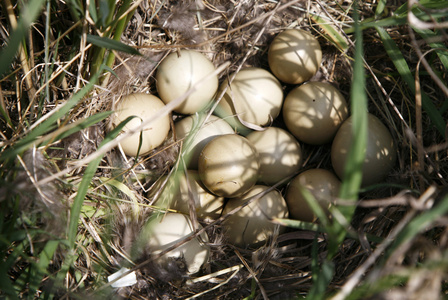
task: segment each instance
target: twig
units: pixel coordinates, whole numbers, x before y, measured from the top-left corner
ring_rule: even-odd
[[[27,113],[31,108],[36,97],[41,91],[45,89],[48,84],[49,84],[55,79],[64,71],[75,61],[81,56],[81,53],[79,53],[73,57],[65,66],[59,68],[54,72],[52,74],[51,78],[36,91],[32,100],[26,109],[25,113]],[[37,121],[38,122],[33,123],[33,127],[34,127],[41,122],[42,118]],[[92,45],[88,45],[85,50],[89,49]]]
[[[36,92],[33,83],[32,78],[26,76],[30,71],[29,65],[26,56],[26,54],[23,48],[22,44],[20,44],[19,49],[19,59],[23,70],[25,82],[26,87],[29,99],[33,99]],[[16,29],[18,25],[16,17],[14,13],[13,7],[10,0],[5,0],[6,12],[7,13],[12,29]]]
[[[186,299],[186,300],[193,299],[197,298],[218,288],[228,283],[232,278],[236,276],[243,266],[244,265],[240,264],[223,270],[194,279],[188,280],[186,284],[193,284],[202,281],[207,280],[210,278],[222,275],[233,271],[233,273],[226,280],[211,288],[207,290],[201,292],[197,294]]]
[[[418,212],[417,210],[412,209],[409,213],[405,215],[401,221],[396,225],[390,233],[388,237],[380,244],[378,246],[361,266],[359,266],[355,272],[351,276],[341,288],[339,292],[335,296],[330,299],[333,300],[342,300],[346,298],[361,280],[365,274],[368,270],[392,243],[395,239],[401,232],[405,226],[409,223]],[[436,190],[436,186],[430,186],[421,196],[418,201],[424,203],[434,194]]]
[[[245,259],[242,256],[237,249],[234,249],[234,251],[240,260],[244,265],[258,285],[258,287],[259,287],[264,300],[268,300],[269,298],[265,290],[257,276],[257,275],[247,263]]]
[[[293,0],[283,5],[252,20],[236,28],[235,28],[213,38],[197,44],[179,45],[152,45],[136,46],[133,48],[138,48],[167,49],[172,48],[176,49],[185,48],[201,47],[207,44],[214,42],[231,34],[235,32],[240,31],[245,28],[264,19],[273,15],[277,12],[281,11],[301,1],[302,0]]]

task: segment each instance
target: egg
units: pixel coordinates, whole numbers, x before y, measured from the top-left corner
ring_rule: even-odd
[[[198,165],[199,175],[205,187],[211,192],[216,195],[230,198],[240,196],[254,186],[258,178],[259,166],[259,160],[258,153],[254,146],[244,137],[234,134],[228,134],[216,137],[209,142],[202,150],[199,158]]]
[[[183,157],[187,164],[188,169],[198,169],[198,161],[200,153],[206,144],[212,139],[217,136],[225,134],[233,134],[234,131],[230,125],[219,117],[212,115],[204,122],[205,115],[191,115],[175,123],[175,132],[178,139],[180,140],[185,138],[182,145]],[[199,126],[203,123],[202,127]]]
[[[388,129],[378,118],[371,114],[368,114],[367,144],[365,152],[365,158],[362,167],[362,187],[381,182],[389,173],[395,165],[396,155],[395,143]],[[346,161],[350,146],[353,140],[352,128],[353,121],[351,116],[340,127],[333,141],[331,149],[331,160],[334,169],[339,178],[343,178]]]
[[[247,139],[252,143],[259,153],[260,167],[260,172],[259,181],[268,185],[272,185],[299,171],[303,158],[300,144],[298,142],[290,133],[283,129],[276,127],[270,127],[263,131],[255,131],[247,135]]]
[[[113,128],[131,116],[136,116],[123,127],[123,134],[140,126],[142,122],[158,116],[160,110],[166,105],[156,96],[142,93],[135,93],[122,97],[116,108],[116,110],[112,118]],[[141,135],[141,142],[140,155],[146,154],[151,150],[161,145],[168,135],[170,128],[170,120],[168,115],[157,118],[142,129],[142,131],[132,134],[121,142],[120,145],[126,155],[132,156],[136,157]]]
[[[182,241],[194,232],[193,226],[191,220],[185,215],[177,213],[168,213],[161,217],[161,220],[155,219],[150,224],[149,233],[147,236],[147,245],[152,254],[156,255]],[[207,262],[209,255],[210,249],[207,244],[209,240],[207,235],[204,231],[202,234],[177,247],[173,250],[161,256],[157,261],[159,264],[166,266],[172,261],[182,260],[186,263],[187,273],[192,274],[197,273],[203,264]],[[198,229],[202,228],[200,224]]]
[[[286,29],[275,37],[270,46],[268,52],[268,60],[269,66],[273,74],[281,81],[290,84],[297,84],[302,83],[310,79],[317,71],[321,65],[322,57],[322,53],[320,45],[317,39],[311,34],[306,31],[298,29]]]
[[[185,171],[187,172],[182,172],[177,176],[177,180],[179,180],[178,188],[172,199],[171,208],[187,214],[190,213],[189,203],[191,198],[194,204],[196,213],[198,218],[209,221],[217,219],[220,217],[224,204],[224,198],[211,194],[203,188],[197,172],[192,170]]]
[[[284,121],[289,131],[298,139],[308,144],[316,145],[320,145],[331,142],[343,121],[348,117],[348,110],[347,103],[341,93],[333,86],[329,83],[319,82],[309,82],[295,88],[288,93],[283,106],[283,115]]]
[[[337,177],[330,171],[323,169],[310,169],[301,173],[292,179],[288,186],[285,197],[289,210],[290,218],[308,222],[312,222],[316,220],[316,216],[306,200],[303,190],[308,190],[328,217],[330,208],[333,199],[337,197],[339,193],[341,183]]]
[[[215,68],[212,62],[202,54],[196,51],[190,50],[181,50],[172,53],[165,58],[157,69],[156,78],[156,88],[161,99],[166,103],[168,103],[180,97],[193,87],[200,81],[214,72]],[[187,97],[185,101],[174,109],[177,112],[183,114],[193,114],[205,108],[213,99],[218,87],[218,76],[215,74],[201,84],[196,86],[197,90]]]
[[[237,114],[242,121],[259,126],[265,126],[270,124],[279,115],[283,101],[283,91],[280,82],[269,72],[260,68],[244,68],[238,72],[224,95],[215,111],[216,114],[224,119],[236,129],[246,130],[236,116]],[[229,85],[227,78],[220,86],[220,91]]]
[[[243,247],[256,245],[264,241],[278,229],[279,234],[284,231],[284,227],[273,223],[269,219],[276,218],[287,218],[288,212],[286,203],[280,192],[276,190],[272,190],[258,199],[253,201],[234,214],[229,216],[223,223],[225,236],[230,243],[240,247]],[[241,197],[230,199],[224,208],[223,215],[227,214],[231,211],[244,203],[254,196],[267,190],[269,187],[262,185],[257,185]]]

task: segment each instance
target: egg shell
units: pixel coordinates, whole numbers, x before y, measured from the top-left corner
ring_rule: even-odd
[[[295,137],[285,130],[277,127],[270,127],[263,131],[255,131],[247,135],[247,139],[252,143],[259,153],[260,167],[260,174],[259,181],[268,185],[272,185],[299,171],[303,159],[301,147]]]
[[[244,137],[234,134],[229,134],[216,137],[209,142],[203,149],[199,157],[198,170],[203,184],[209,191],[216,195],[230,198],[240,196],[254,186],[258,178],[259,166],[259,160],[258,153],[254,146]]]
[[[278,229],[279,234],[283,232],[285,228],[270,221],[270,218],[287,218],[288,214],[287,205],[280,192],[276,190],[272,190],[257,200],[255,200],[234,214],[229,216],[223,223],[225,235],[229,242],[237,246],[243,247],[256,245],[264,241]],[[222,214],[225,215],[237,207],[250,200],[249,198],[267,190],[269,187],[262,185],[257,185],[241,197],[229,199]]]
[[[203,79],[215,71],[215,67],[209,59],[199,52],[191,50],[181,50],[172,53],[165,58],[157,69],[156,78],[156,86],[159,96],[166,104],[176,99],[181,96]],[[196,86],[197,90],[187,97],[185,101],[174,109],[176,112],[184,114],[193,114],[205,108],[213,99],[218,87],[218,79],[217,75],[213,75],[203,83]]]
[[[187,163],[187,169],[198,169],[198,161],[200,153],[206,144],[212,139],[217,136],[225,134],[233,134],[234,131],[230,125],[219,117],[212,115],[203,123],[206,115],[191,115],[175,123],[175,130],[177,138],[180,140],[185,138],[182,145],[184,153],[183,157]],[[200,127],[202,122],[204,126]]]
[[[316,220],[316,216],[306,200],[303,190],[304,189],[308,190],[326,214],[329,215],[329,209],[332,203],[332,200],[338,197],[341,183],[334,173],[324,169],[309,169],[294,177],[289,184],[287,190],[285,197],[289,210],[290,218],[308,222],[312,222]]]
[[[395,143],[388,129],[378,118],[371,114],[368,114],[368,128],[367,145],[365,153],[365,158],[362,167],[362,187],[381,182],[389,173],[395,165],[396,155]],[[331,160],[334,169],[339,178],[343,178],[345,166],[350,146],[353,140],[352,128],[353,126],[353,120],[350,116],[340,127],[333,141],[331,149]]]
[[[321,65],[322,57],[322,53],[320,45],[318,41],[313,35],[306,31],[298,29],[286,29],[275,37],[270,46],[268,52],[268,60],[269,66],[273,74],[281,81],[290,84],[297,84],[302,83],[310,79],[317,71]]]
[[[179,185],[177,191],[172,199],[171,208],[187,214],[190,213],[189,203],[191,198],[194,204],[197,217],[204,220],[215,220],[220,217],[224,204],[224,198],[212,194],[202,187],[200,179],[197,171],[189,170],[186,173],[181,171],[178,177]]]
[[[141,123],[151,118],[157,117],[160,111],[165,105],[159,98],[153,95],[139,93],[135,93],[122,97],[116,108],[112,121],[114,127],[115,127],[130,116],[136,116],[124,126],[123,133],[136,128],[141,125]],[[170,128],[170,122],[169,117],[168,115],[162,116],[149,123],[141,132],[142,141],[140,151],[141,156],[142,155],[146,154],[151,150],[161,145],[168,135]],[[136,156],[140,140],[140,132],[137,132],[124,139],[120,144],[121,147],[126,155],[132,156]]]
[[[162,217],[161,220],[154,220],[150,225],[150,231],[147,244],[150,251],[155,255],[175,245],[183,240],[194,231],[192,223],[188,217],[182,214],[176,213],[168,213]],[[173,259],[175,260],[182,259],[185,261],[189,274],[193,274],[198,272],[203,264],[207,262],[209,255],[210,249],[207,244],[209,240],[207,235],[204,231],[199,237],[194,238],[162,256],[156,261],[165,266]],[[202,228],[199,224],[198,230]]]
[[[226,120],[233,128],[245,131],[244,125],[235,117],[237,114],[242,121],[259,126],[266,126],[279,115],[283,101],[283,91],[280,82],[269,72],[260,68],[244,68],[238,72],[224,95],[215,111],[216,114]],[[222,91],[228,84],[227,78],[221,85],[219,91]]]
[[[220,217],[224,204],[224,198],[211,194],[208,190],[204,188],[196,170],[192,170],[180,171],[180,170],[170,176],[167,181],[167,176],[162,176],[151,188],[148,192],[147,197],[152,199],[159,193],[157,200],[157,206],[172,209],[185,214],[190,214],[190,200],[193,200],[192,204],[194,205],[196,216],[201,220],[211,221]],[[163,186],[162,192],[160,193],[161,186]]]
[[[283,106],[283,115],[284,121],[289,131],[299,140],[312,145],[320,145],[331,142],[340,126],[348,116],[348,109],[346,101],[338,89],[333,86],[329,83],[319,82],[309,82],[295,88],[288,93]]]

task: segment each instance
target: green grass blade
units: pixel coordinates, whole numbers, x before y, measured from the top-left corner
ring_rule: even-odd
[[[379,278],[379,280],[373,283],[367,282],[362,283],[349,294],[344,300],[352,300],[375,299],[375,295],[382,292],[389,290],[395,287],[399,287],[405,285],[407,279],[406,276],[396,274],[392,274]]]
[[[41,284],[44,277],[49,274],[48,268],[50,264],[53,259],[53,256],[56,250],[59,245],[59,241],[55,240],[49,240],[46,244],[40,253],[37,262],[31,265],[30,277],[29,284],[29,289],[32,295],[37,292]]]
[[[57,286],[58,284],[60,288],[65,288],[62,284],[65,280],[67,274],[74,265],[77,260],[80,256],[74,251],[67,251],[64,260],[60,269],[54,276],[54,281]],[[70,245],[66,245],[67,247]]]
[[[395,239],[393,243],[389,248],[385,256],[385,260],[401,245],[410,241],[417,235],[424,230],[438,219],[442,217],[448,213],[448,196],[445,196],[439,203],[431,209],[422,213],[410,221],[404,229],[400,233]]]
[[[319,203],[310,191],[306,188],[302,186],[300,186],[300,191],[305,200],[316,216],[319,221],[320,224],[324,227],[328,227],[330,224],[329,220],[327,215],[319,204]]]
[[[365,91],[365,77],[363,55],[363,39],[362,32],[357,21],[358,16],[356,12],[355,17],[355,35],[356,39],[353,72],[353,76],[351,88],[351,117],[353,121],[352,131],[353,137],[353,141],[349,149],[339,196],[342,199],[350,200],[354,202],[358,199],[358,194],[361,186],[362,178],[362,165],[364,160],[367,141],[367,99]],[[349,224],[353,213],[355,209],[355,205],[351,206],[339,206],[337,208],[347,220]],[[336,253],[338,245],[342,242],[345,236],[345,229],[339,228],[339,236],[333,249],[329,249],[329,253]]]
[[[418,4],[426,8],[433,9],[443,9],[448,7],[448,2],[446,1],[434,0],[421,0],[417,2],[419,3]],[[408,3],[407,1],[399,7],[395,12],[396,15],[405,16],[407,16],[408,10]],[[417,15],[425,15],[427,19],[428,18],[428,14],[421,9],[420,7],[414,6],[412,9],[413,13]],[[438,13],[443,13],[443,10]],[[446,17],[446,12],[445,15]]]
[[[407,16],[400,17],[398,16],[394,16],[382,19],[373,21],[369,21],[362,24],[362,30],[374,27],[386,27],[403,25],[407,23]],[[346,33],[351,33],[353,30],[353,28],[346,29]]]
[[[16,55],[21,43],[26,36],[29,28],[39,15],[43,5],[44,0],[30,0],[27,4],[22,10],[20,14],[20,18],[16,28],[10,35],[10,39],[6,47],[0,51],[0,78],[9,68],[11,63]]]
[[[79,21],[84,15],[84,12],[85,10],[83,1],[79,0],[68,0],[67,2],[67,6],[72,17],[75,21]]]
[[[12,147],[4,151],[0,157],[0,161],[5,161],[10,159],[21,153],[25,150],[31,147],[36,139],[40,136],[48,133],[56,127],[57,121],[64,117],[76,104],[81,101],[94,86],[93,82],[95,82],[98,76],[94,76],[91,81],[82,89],[78,92],[46,120],[44,121],[35,128],[28,133],[25,137],[20,140]]]
[[[22,287],[24,290],[26,282],[24,282],[21,287],[21,283],[17,280],[11,281],[10,277],[8,273],[17,260],[23,257],[23,254],[26,248],[26,243],[22,242],[17,244],[17,246],[13,248],[13,251],[6,256],[6,254],[4,261],[2,257],[2,262],[0,265],[0,290],[10,297],[10,299],[18,299],[17,295],[19,294],[19,291]]]
[[[315,300],[326,299],[327,288],[331,281],[334,275],[334,263],[330,261],[323,261],[320,265],[319,261],[318,246],[317,238],[313,239],[312,251],[312,255],[311,268],[313,275],[312,277],[313,281],[313,285],[308,294],[306,299]]]
[[[445,44],[441,42],[429,42],[430,47],[434,49],[439,49],[436,52],[441,62],[447,71],[448,69],[448,50]],[[430,40],[441,36],[441,32],[440,34],[428,29],[423,29],[413,28],[422,38],[426,40]]]
[[[73,249],[76,239],[79,218],[81,213],[81,209],[83,205],[85,197],[89,189],[92,180],[99,165],[101,161],[103,156],[99,156],[99,157],[90,162],[85,171],[70,211],[70,216],[68,232],[68,239],[69,247]],[[129,117],[124,121],[119,124],[119,125],[106,135],[105,139],[103,140],[99,146],[99,148],[103,147],[107,143],[116,138],[128,121],[129,122],[133,117]]]
[[[15,126],[10,118],[8,114],[3,108],[0,104],[0,112],[2,116],[8,125],[12,128],[16,127]]]
[[[324,31],[327,38],[329,40],[341,51],[343,52],[347,51],[348,47],[347,41],[346,40],[344,36],[340,34],[340,32],[331,24],[326,20],[317,15],[311,15],[310,17],[312,21],[319,25],[320,28]]]
[[[408,9],[408,3],[407,1],[399,7],[394,11],[394,15],[399,16],[403,16],[407,17]]]
[[[114,0],[99,0],[99,19],[100,23],[99,26],[102,27],[107,26],[105,25],[111,22],[111,20],[115,17],[116,3],[118,3]],[[120,14],[117,15],[120,16]]]
[[[395,10],[394,14],[390,17],[384,18],[385,19],[372,20],[372,18],[368,18],[361,22],[361,29],[365,29],[373,27],[386,27],[404,25],[408,23],[408,2],[406,2],[401,6]],[[448,1],[430,0],[426,1],[419,1],[419,4],[427,8],[434,9],[439,9],[439,11],[432,11],[430,15],[428,13],[417,7],[413,7],[412,11],[414,15],[418,18],[423,21],[432,21],[433,19],[437,19],[446,18],[446,12],[443,11],[448,7]],[[377,8],[376,17],[384,8],[382,2],[379,2]],[[353,33],[354,28],[352,27],[345,30],[346,33]]]
[[[134,55],[140,55],[140,52],[134,48],[130,46],[116,40],[105,37],[103,37],[92,35],[87,35],[87,42],[99,47],[123,52]]]
[[[94,4],[90,3],[89,7],[88,5],[88,10],[91,18],[95,24],[96,24],[98,28],[100,27],[98,23],[98,16],[96,6]]]
[[[68,232],[68,237],[69,247],[73,248],[75,244],[77,233],[78,223],[81,212],[81,209],[84,202],[85,197],[90,186],[92,180],[101,161],[102,155],[92,161],[87,167],[84,173],[76,195],[74,201],[70,210],[70,218]]]
[[[379,0],[377,6],[375,10],[375,17],[377,17],[381,16],[387,7],[387,0]]]
[[[328,234],[328,250],[326,259],[320,263],[319,268],[317,266],[313,267],[313,284],[308,299],[323,299],[334,274],[334,267],[333,258],[338,253],[340,245],[344,240],[347,234],[346,226],[350,223],[356,206],[355,203],[357,201],[362,179],[362,165],[364,160],[367,141],[367,99],[365,91],[365,79],[363,53],[363,38],[361,29],[359,25],[359,17],[357,11],[357,2],[355,2],[354,15],[355,25],[355,50],[353,72],[353,76],[351,88],[351,115],[353,122],[352,131],[353,139],[349,149],[339,196],[342,199],[353,201],[353,205],[339,206],[330,208],[330,212],[334,215],[341,215],[332,224],[328,224],[325,229]],[[313,263],[318,265],[317,254],[313,252],[314,256]]]
[[[113,113],[112,111],[104,111],[88,117],[89,118],[79,120],[74,123],[68,125],[74,125],[72,126],[64,126],[64,127],[60,129],[62,130],[55,138],[51,138],[46,140],[41,144],[46,145],[47,145],[47,143],[60,140],[71,135],[75,133],[91,126],[102,121],[103,120]]]
[[[17,295],[16,291],[14,288],[14,284],[10,278],[8,274],[8,270],[1,270],[4,268],[0,268],[1,272],[0,273],[0,290],[2,291],[2,295],[8,297],[5,299],[19,299]]]
[[[130,17],[134,14],[134,11],[130,11],[128,15],[121,18],[128,10],[133,3],[133,1],[131,0],[126,0],[122,1],[120,6],[114,18],[111,18],[107,21],[111,22],[107,24],[108,30],[109,31],[106,31],[104,36],[107,36],[112,37],[116,40],[120,39],[124,29],[127,25]],[[119,26],[118,23],[123,23]]]
[[[113,27],[113,39],[117,41],[120,41],[122,35],[128,24],[130,19],[134,13],[133,9],[128,15],[123,17],[121,20],[118,17],[117,20],[112,21],[111,29],[111,31]],[[116,16],[123,16],[132,4],[132,1],[128,0],[126,0],[122,2],[122,3]],[[115,59],[115,54],[112,52],[109,52],[105,65],[111,68]]]
[[[401,77],[406,83],[413,93],[415,94],[415,83],[414,78],[408,65],[400,50],[396,44],[391,38],[385,29],[380,27],[375,27],[382,41],[386,51],[395,66]],[[438,110],[427,95],[423,91],[421,92],[422,98],[422,106],[430,118],[433,124],[437,129],[442,136],[445,136],[445,123],[444,119]]]

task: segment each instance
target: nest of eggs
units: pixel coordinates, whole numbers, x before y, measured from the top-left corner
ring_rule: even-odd
[[[276,226],[265,239],[253,245],[233,241],[226,233],[225,221],[241,207],[222,213],[213,218],[205,218],[192,209],[191,200],[184,208],[193,229],[194,235],[162,252],[141,240],[146,230],[152,231],[149,220],[155,215],[182,210],[170,206],[174,196],[169,187],[183,175],[190,162],[179,160],[185,140],[179,137],[184,129],[175,127],[192,112],[175,112],[168,114],[164,130],[169,133],[158,146],[147,151],[137,158],[127,151],[124,143],[107,153],[97,173],[97,178],[109,178],[116,189],[112,194],[126,201],[106,204],[101,199],[94,205],[98,208],[108,207],[111,216],[94,215],[89,219],[91,224],[80,229],[93,236],[108,236],[108,245],[104,245],[99,238],[87,246],[86,253],[105,266],[109,276],[125,266],[137,281],[131,285],[115,288],[113,292],[124,298],[139,299],[241,299],[246,298],[285,299],[308,293],[312,285],[312,262],[324,258],[327,250],[327,235],[313,230],[288,228]],[[344,99],[350,99],[351,63],[346,53],[342,52],[329,40],[321,27],[310,18],[310,12],[338,19],[342,16],[328,4],[300,1],[281,2],[273,1],[216,1],[147,1],[139,6],[123,37],[123,42],[137,46],[144,56],[136,57],[123,55],[117,58],[115,70],[117,76],[105,80],[106,89],[93,98],[101,99],[83,110],[88,115],[104,110],[118,110],[126,95],[141,93],[161,96],[157,86],[162,81],[156,77],[158,68],[172,56],[188,49],[207,58],[217,70],[219,84],[232,79],[232,75],[253,68],[271,71],[268,50],[275,37],[287,29],[299,27],[316,38],[322,50],[322,65],[306,80],[330,85]],[[408,145],[397,143],[394,152],[398,158],[381,180],[381,185],[361,194],[361,200],[352,222],[353,231],[359,235],[347,238],[334,258],[335,276],[329,287],[336,289],[346,282],[347,278],[371,256],[375,244],[367,236],[386,237],[406,213],[414,194],[400,194],[403,186],[423,185],[412,166],[413,161],[408,152]],[[393,82],[381,77],[378,82],[374,80],[368,81],[367,90],[371,97],[369,112],[380,120],[395,141],[409,141],[402,120],[414,116],[394,114],[394,107],[387,104],[382,90],[389,91],[388,98],[401,97]],[[333,170],[330,139],[320,143],[301,143],[300,169],[292,171],[285,180],[270,181],[269,193],[272,189],[281,196],[286,197],[289,180],[299,173],[313,169]],[[119,123],[113,117],[106,124],[88,129],[63,141],[64,153],[52,153],[69,158],[82,158],[95,151],[102,137]],[[197,239],[209,249],[205,264],[192,273],[186,257],[170,258],[161,262],[160,257],[169,250],[176,250]],[[378,55],[380,46],[373,44],[366,49],[366,58],[370,68],[382,71],[387,69],[387,64]],[[441,170],[434,170],[429,174],[425,174],[423,187],[433,182],[444,184],[439,177]],[[269,124],[290,132],[285,115],[280,114]],[[281,90],[287,96],[296,88],[296,84],[280,82]],[[76,264],[78,268],[89,268],[91,258],[80,256]],[[189,198],[195,182],[186,179],[187,193],[184,198]],[[251,128],[257,130],[264,126],[247,122]],[[72,176],[82,176],[84,169],[80,168]],[[244,134],[244,126],[231,129]],[[427,273],[420,284],[431,281]],[[436,251],[432,248],[421,251],[428,253]],[[400,265],[398,257],[391,265]],[[208,113],[196,118],[210,118]],[[381,299],[388,299],[389,295],[380,295]],[[347,51],[350,55],[354,48],[348,47]],[[194,179],[196,173],[186,173]],[[180,224],[183,220],[175,220],[173,224]],[[416,241],[418,247],[425,243]],[[359,8],[368,11],[368,6]]]

